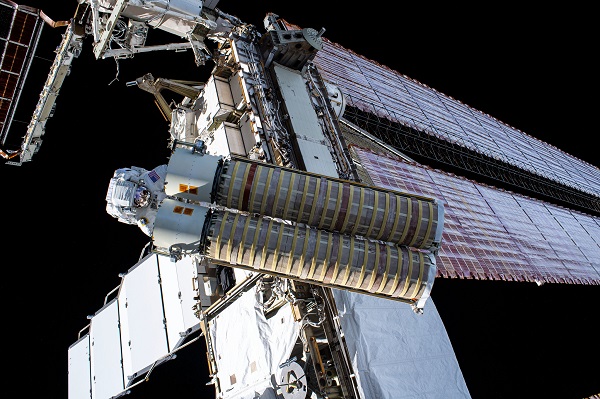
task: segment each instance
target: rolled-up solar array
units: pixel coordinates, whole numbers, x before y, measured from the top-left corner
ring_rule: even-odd
[[[414,303],[427,299],[437,272],[433,254],[387,243],[380,243],[353,236],[288,223],[271,218],[226,211],[213,211],[208,220],[204,254],[212,263],[254,270],[264,273],[311,282],[316,284]]]
[[[444,214],[444,207],[433,198],[372,187],[353,182],[237,158],[224,158],[178,148],[171,156],[165,181],[167,197],[159,207],[153,232],[154,249],[174,257],[190,254],[198,254],[215,264],[252,270],[320,285],[407,302],[421,310],[429,295],[436,275],[436,256],[442,233]]]
[[[219,185],[214,197],[217,204],[229,208],[292,221],[309,225],[319,229],[364,237],[417,248],[427,248],[438,247],[441,239],[443,224],[443,205],[430,198],[396,192],[368,186],[353,182],[286,168],[234,158],[225,162],[219,179]]]

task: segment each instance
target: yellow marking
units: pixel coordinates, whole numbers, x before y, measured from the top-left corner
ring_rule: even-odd
[[[350,250],[348,262],[342,282],[342,285],[345,286],[348,280],[352,263],[354,251],[354,236],[350,236]]]
[[[288,219],[288,214],[287,216],[290,201],[292,192],[293,192],[294,183],[296,174],[291,174],[290,178],[290,182],[288,187],[288,191],[287,195],[283,212],[283,219]]]
[[[175,206],[173,209],[173,213],[182,214],[183,212],[184,207],[180,206]]]
[[[291,270],[293,263],[295,250],[297,242],[299,227],[300,226],[296,225],[294,230],[294,234],[292,239],[292,243],[291,252],[288,261],[288,263],[285,274],[287,275],[291,275]]]
[[[330,281],[331,284],[334,284],[336,279],[338,275],[340,262],[342,254],[343,240],[343,239],[342,235],[338,235],[339,239],[338,251],[336,261],[334,267],[334,271],[332,277]]]
[[[329,265],[329,261],[332,248],[331,249],[332,235],[331,233],[327,233],[328,235],[328,240],[326,250],[326,255],[325,259],[323,263],[323,267],[321,273],[321,277],[320,275],[319,281],[323,282],[325,280],[326,270],[328,269]]]
[[[358,289],[361,286],[364,279],[364,277],[368,260],[368,250],[369,246],[368,241],[364,240],[364,251],[363,262],[361,268],[360,274],[357,282],[354,287]]]
[[[221,244],[221,237],[222,237],[225,225],[225,221],[229,214],[228,210],[223,215],[221,223],[221,225],[217,239],[216,258],[220,260]]]
[[[323,175],[306,171],[302,171],[288,167],[281,166],[277,166],[278,169],[282,169],[304,175],[318,178],[322,178]],[[426,201],[432,201],[432,198],[412,193],[408,194],[411,198],[420,199]],[[235,161],[249,162],[247,158],[235,155],[231,155],[231,159]],[[333,181],[340,182],[346,182],[349,180],[327,176],[327,178]],[[407,196],[407,193],[402,191],[387,189],[391,193]],[[352,181],[352,184],[358,187],[363,186],[361,187],[373,188],[365,184],[358,182]]]
[[[284,225],[280,223],[279,224],[279,233],[278,235],[276,247],[274,253],[274,259],[271,268],[272,271],[276,271],[276,268],[280,249],[282,237],[283,237]]]
[[[232,206],[231,204],[233,191],[234,187],[235,177],[240,164],[239,162],[235,162],[234,168],[232,172],[230,184],[228,192],[227,201],[227,207],[231,208]]]
[[[405,280],[405,284],[403,289],[399,296],[404,297],[409,288],[412,276],[413,266],[413,259],[412,254],[409,250],[408,253],[408,260],[409,266],[407,276]]]
[[[420,230],[421,222],[422,224],[423,203],[422,201],[418,201],[418,211],[417,228],[415,232],[414,231],[414,236],[411,241],[409,245],[409,246],[413,246],[416,241],[418,238]]]
[[[317,179],[316,182],[316,186],[315,190],[313,203],[308,222],[309,225],[312,225],[312,221],[314,216],[315,210],[317,208],[318,204],[318,199],[320,188],[321,179]]]
[[[250,224],[251,218],[247,216],[246,215],[246,220],[245,222],[242,236],[241,241],[238,252],[238,262],[236,263],[242,263],[243,257],[244,248],[245,248],[247,232]]]
[[[419,276],[414,290],[411,296],[411,298],[416,298],[420,289],[422,282],[424,270],[424,260],[423,255],[420,251],[418,254],[419,255],[419,259],[420,267]]]
[[[343,188],[343,183],[339,182],[341,183],[338,183],[338,189],[337,202],[335,208],[334,214],[330,226],[329,230],[334,230],[341,206],[340,206],[342,202]]]
[[[282,185],[284,178],[285,171],[284,170],[280,170],[275,194],[274,198],[272,211],[271,215],[275,216],[276,214],[277,216],[277,206],[279,202],[279,196]]]
[[[260,182],[260,176],[263,169],[263,167],[261,166],[257,166],[251,189],[250,198],[250,202],[248,207],[248,211],[250,212],[254,212],[254,207],[255,199],[257,188]]]
[[[260,266],[260,270],[265,270],[266,259],[268,250],[268,243],[269,245],[271,230],[272,232],[273,219],[270,219],[265,239],[265,242],[263,246],[261,262]]]
[[[276,216],[277,214],[277,206],[279,203],[279,193],[281,193],[281,187],[283,184],[284,177],[285,171],[280,169],[279,174],[279,175],[277,179],[277,187],[275,190],[275,198],[273,202],[273,208],[271,211],[271,215]]]
[[[342,232],[346,230],[347,224],[348,224],[350,215],[352,210],[353,204],[354,187],[350,185],[350,192],[349,196],[348,205],[346,212],[346,213],[343,224],[341,228]]]
[[[187,208],[186,206],[183,210],[183,215],[189,216],[193,216],[192,215],[194,211],[194,209],[192,208]]]
[[[258,244],[259,234],[261,229],[262,221],[263,223],[263,218],[262,216],[258,218],[255,228],[255,232],[253,238],[250,255],[250,263],[254,268],[258,269],[258,268],[254,266],[255,262],[255,254],[256,248]]]
[[[231,257],[233,250],[233,244],[234,234],[237,227],[237,223],[239,218],[239,214],[237,213],[236,212],[234,219],[231,229],[231,232],[228,240],[228,244],[227,253],[228,257],[227,261],[231,264]]]
[[[372,215],[370,224],[366,234],[367,238],[371,233],[375,223],[376,217],[378,214],[378,200],[379,196],[378,192],[374,192],[374,203]]]
[[[407,199],[407,213],[405,225],[402,235],[399,241],[397,242],[401,243],[405,240],[408,233],[411,222],[412,216],[412,199],[408,198]]]
[[[309,272],[307,276],[308,279],[313,279],[313,277],[315,270],[316,266],[316,262],[319,251],[321,239],[321,230],[318,230],[317,233],[316,245],[313,256],[310,269],[309,268]]]
[[[392,228],[388,237],[386,241],[393,242],[391,243],[395,243],[397,242],[393,241],[400,218],[401,206],[401,199],[397,194],[395,197],[396,207],[394,223],[393,222]]]
[[[302,220],[305,204],[309,187],[310,178],[307,176],[305,176],[305,180],[303,192],[298,214],[296,221],[299,222]]]
[[[272,177],[274,170],[273,168],[269,168],[267,179],[264,190],[261,204],[260,213],[263,214],[265,213],[266,201],[268,196],[269,188]]]
[[[429,241],[429,236],[431,233],[431,231],[433,223],[433,205],[432,203],[428,203],[429,211],[429,221],[425,235],[425,239],[423,243],[420,247],[424,247],[427,245],[427,241]]]
[[[329,207],[329,203],[331,192],[332,182],[328,180],[327,183],[327,187],[326,191],[324,209],[320,219],[320,221],[317,228],[321,229],[324,223],[327,212]]]
[[[397,287],[399,283],[399,279],[401,275],[402,269],[403,254],[400,248],[396,247],[398,254],[398,265],[395,277],[391,288],[389,292],[388,291],[388,295],[392,296]],[[412,265],[412,264],[409,257],[409,274],[410,276]]]
[[[382,278],[382,280],[378,289],[376,292],[378,293],[382,293],[384,289],[388,279],[391,262],[391,250],[390,246],[386,244],[385,246],[386,250],[386,265],[385,272]]]
[[[302,253],[300,259],[300,263],[298,268],[297,277],[300,277],[303,270],[304,269],[305,257],[309,240],[309,230],[305,230],[305,235]]]
[[[251,164],[246,164],[242,182],[240,186],[238,198],[238,209],[242,210],[243,209],[243,201],[245,189],[247,182],[249,173],[251,168]]]
[[[381,238],[384,232],[386,226],[389,210],[390,195],[389,193],[385,193],[385,205],[384,216],[382,224],[380,227],[380,229],[379,233],[376,238],[378,240]]]
[[[326,373],[323,360],[320,351],[319,346],[314,336],[311,336],[310,339],[311,343],[313,346],[315,354],[316,361],[319,365],[320,367],[321,375],[323,375]]]
[[[367,290],[369,291],[371,290],[374,284],[377,274],[377,272],[379,268],[380,248],[380,244],[379,243],[375,243],[375,261],[374,266],[369,284],[368,283]]]
[[[360,197],[359,204],[357,212],[357,215],[358,219],[357,219],[354,227],[351,233],[352,235],[356,234],[356,232],[360,224],[361,217],[363,210],[364,202],[364,198],[365,188],[361,186],[360,191]]]

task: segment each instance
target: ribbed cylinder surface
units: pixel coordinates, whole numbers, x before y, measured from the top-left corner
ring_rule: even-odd
[[[433,243],[440,239],[443,219],[439,204],[431,199],[407,195],[368,186],[362,184],[254,162],[237,159],[232,159],[225,164],[216,198],[218,204],[231,209],[236,209],[306,224],[320,229],[364,237],[417,248],[431,248]]]
[[[210,261],[219,264],[250,269],[265,273],[311,282],[315,284],[411,302],[417,301],[425,293],[429,294],[435,275],[435,262],[428,254],[389,244],[383,244],[347,235],[311,228],[290,225],[270,218],[249,216],[238,213],[218,211],[211,216],[211,224],[207,237],[208,243],[205,255]]]

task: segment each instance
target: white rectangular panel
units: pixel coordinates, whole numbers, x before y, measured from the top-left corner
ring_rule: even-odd
[[[190,257],[185,257],[175,263],[171,261],[169,257],[163,256],[157,256],[158,263],[159,267],[164,304],[164,313],[166,321],[169,351],[175,350],[181,343],[185,336],[181,333],[196,331],[199,327],[199,320],[194,314],[193,306],[195,305],[194,296],[197,295],[197,285],[195,285],[195,280],[197,275],[195,266]]]
[[[119,317],[118,302],[116,298],[104,306],[102,309],[95,314],[90,323],[91,353],[92,393],[92,399],[108,399],[123,391],[124,387],[124,380],[122,364],[121,344],[119,326]]]
[[[248,102],[245,95],[242,85],[243,85],[242,79],[241,72],[232,75],[229,79],[229,84],[232,96],[233,102],[236,109],[240,109]]]
[[[327,146],[304,140],[297,139],[297,143],[299,148],[307,171],[309,172],[327,176],[339,177],[336,166],[331,156],[330,150]]]
[[[274,68],[278,82],[302,157],[307,171],[334,177],[339,176],[329,149],[326,145],[327,141],[319,122],[306,87],[306,83],[300,72],[275,64]]]
[[[212,134],[209,138],[205,140],[206,150],[207,154],[219,156],[230,156],[230,149],[229,145],[223,124],[221,124]]]
[[[231,153],[245,157],[247,154],[246,148],[243,137],[239,128],[237,128],[234,124],[228,123],[223,123],[223,128],[226,135],[229,148]]]
[[[158,359],[168,354],[168,349],[159,271],[156,256],[150,256],[130,270],[123,281],[119,295],[119,309],[121,313],[124,368],[127,381],[133,375],[148,368]]]
[[[196,0],[171,0],[169,4],[169,8],[183,13],[192,16],[199,16],[201,12],[202,6],[202,1]]]
[[[288,113],[296,135],[304,135],[313,140],[319,141],[324,139],[323,133],[306,87],[306,83],[300,72],[288,68],[274,63],[274,70],[276,74],[278,84],[285,102]]]
[[[198,132],[205,130],[211,130],[215,119],[219,120],[223,120],[223,116],[233,111],[235,105],[228,81],[216,76],[212,75],[205,85],[202,93],[206,106],[198,115],[196,122]]]
[[[241,118],[239,126],[244,144],[245,148],[245,153],[247,154],[261,141],[256,139],[253,130],[252,126],[252,122],[247,113]]]
[[[91,399],[91,375],[90,352],[90,335],[86,334],[68,348],[68,399]]]

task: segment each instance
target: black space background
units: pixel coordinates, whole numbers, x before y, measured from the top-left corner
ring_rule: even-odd
[[[213,65],[196,68],[191,52],[144,54],[119,62],[119,75],[114,59],[95,60],[89,39],[59,94],[55,116],[48,122],[43,145],[32,161],[21,166],[1,165],[2,278],[0,282],[4,352],[4,392],[10,397],[67,398],[67,350],[88,323],[86,316],[99,310],[107,294],[120,283],[118,275],[135,264],[148,238],[135,227],[119,223],[105,212],[105,193],[114,169],[136,165],[150,169],[167,161],[168,125],[153,104],[152,95],[124,84],[150,72],[156,77],[204,81]],[[499,5],[473,6],[377,2],[352,3],[340,1],[300,2],[221,0],[219,8],[261,28],[264,15],[270,11],[301,27],[326,28],[327,38],[440,91],[599,167],[597,117],[598,113],[597,34],[591,21],[593,10],[561,4],[561,8]],[[549,285],[437,279],[431,294],[446,326],[472,398],[555,398],[576,399],[600,393],[600,346],[597,332],[600,289],[596,286]],[[214,398],[214,389],[208,383],[203,342],[183,350],[178,358],[156,369],[147,383],[133,389],[130,398]],[[21,0],[24,5],[40,8],[55,21],[72,18],[77,0]],[[46,53],[47,60],[39,59],[45,77],[64,28],[46,28],[40,55]],[[37,101],[38,90],[23,94]],[[160,37],[161,32],[150,31],[150,37]]]

